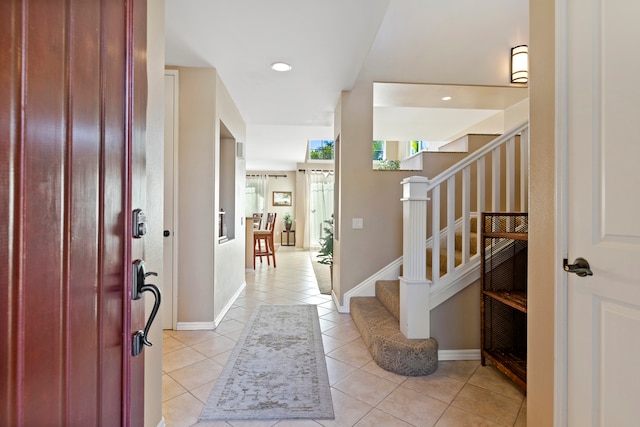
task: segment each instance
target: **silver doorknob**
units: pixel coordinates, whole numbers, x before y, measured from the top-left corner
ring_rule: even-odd
[[[592,276],[593,272],[590,270],[590,266],[587,260],[580,257],[575,260],[573,264],[568,264],[568,260],[564,259],[563,267],[566,272],[573,273],[577,274],[579,277]]]

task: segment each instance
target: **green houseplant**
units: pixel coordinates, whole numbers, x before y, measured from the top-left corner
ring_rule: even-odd
[[[285,226],[285,228],[288,232],[291,228],[292,222],[293,220],[291,215],[288,212],[284,214],[283,219]]]
[[[321,247],[317,256],[320,264],[328,265],[332,267],[333,261],[333,216],[332,214],[331,219],[323,221],[328,225],[322,228],[326,236],[320,238]]]

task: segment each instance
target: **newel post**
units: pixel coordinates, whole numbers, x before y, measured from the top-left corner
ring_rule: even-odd
[[[426,268],[427,204],[427,189],[429,182],[427,177],[413,176],[403,180],[401,183],[403,187],[403,196],[401,200],[403,204],[403,276],[399,277],[400,287],[400,330],[408,339],[421,339],[430,338],[430,282],[426,277]]]

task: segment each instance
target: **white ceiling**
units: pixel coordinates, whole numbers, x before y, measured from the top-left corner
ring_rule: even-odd
[[[509,79],[509,47],[528,43],[528,0],[522,0],[264,0],[166,0],[166,64],[216,68],[247,124],[246,147],[247,170],[295,170],[297,162],[304,161],[307,139],[333,139],[333,112],[342,91],[352,89],[357,79],[370,79],[375,81],[507,86]],[[289,73],[278,73],[269,68],[274,61],[286,61],[294,67]]]

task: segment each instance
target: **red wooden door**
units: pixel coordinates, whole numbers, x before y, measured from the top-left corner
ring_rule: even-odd
[[[146,66],[145,61],[146,7],[143,0],[1,0],[0,5],[0,426],[54,426],[143,425],[143,357],[131,357],[131,330],[143,329],[144,308],[141,301],[131,302],[131,260],[142,256],[142,242],[132,244],[130,219],[133,202],[140,203],[144,172],[144,112],[146,108]]]

